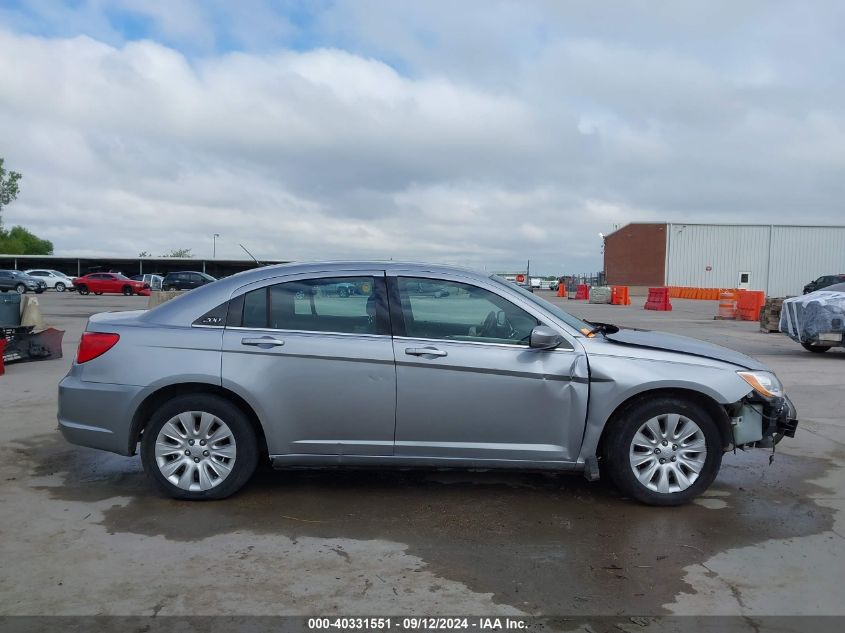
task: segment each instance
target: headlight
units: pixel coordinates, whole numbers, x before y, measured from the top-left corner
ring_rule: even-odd
[[[778,398],[784,395],[783,388],[777,377],[772,372],[758,371],[738,371],[738,375],[742,378],[759,394],[767,398]]]

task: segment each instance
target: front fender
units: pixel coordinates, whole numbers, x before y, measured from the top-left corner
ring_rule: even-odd
[[[589,359],[590,365],[590,390],[588,416],[579,461],[595,456],[602,433],[611,416],[621,405],[635,396],[652,391],[666,389],[682,389],[698,393],[724,406],[738,401],[750,392],[748,385],[736,374],[737,368],[730,364],[690,357],[688,361],[673,361],[599,355],[591,355]]]

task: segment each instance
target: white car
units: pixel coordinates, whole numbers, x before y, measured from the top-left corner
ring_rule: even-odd
[[[26,274],[44,281],[49,289],[54,289],[59,292],[63,292],[74,287],[73,280],[65,274],[55,270],[47,269],[33,269],[25,271]]]

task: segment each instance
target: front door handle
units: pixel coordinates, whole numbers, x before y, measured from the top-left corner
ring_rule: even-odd
[[[276,347],[285,345],[284,341],[268,336],[267,337],[249,338],[242,338],[241,344],[246,345],[264,347]]]
[[[421,348],[405,348],[405,354],[409,355],[418,356],[426,356],[443,357],[447,356],[447,352],[433,347],[425,347]]]

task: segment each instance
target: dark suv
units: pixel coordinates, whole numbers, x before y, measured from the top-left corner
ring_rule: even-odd
[[[824,275],[804,286],[803,290],[803,294],[807,294],[827,287],[836,284],[845,282],[845,275],[841,274],[835,275]]]
[[[189,290],[216,281],[214,277],[203,272],[187,271],[168,273],[164,278],[162,282],[162,290]]]
[[[14,291],[23,294],[30,290],[38,294],[43,293],[46,289],[46,282],[41,279],[31,276],[16,270],[0,270],[0,291]]]

